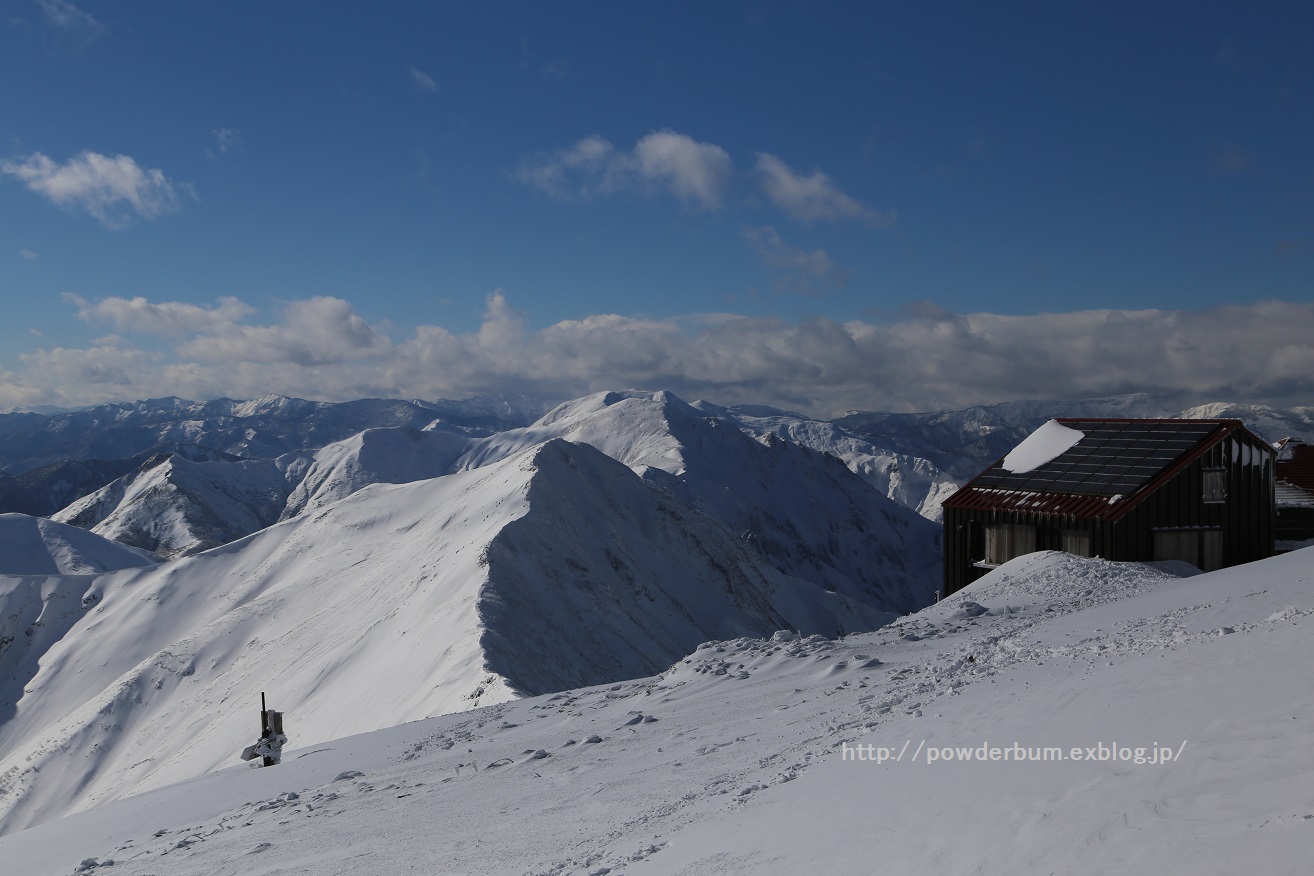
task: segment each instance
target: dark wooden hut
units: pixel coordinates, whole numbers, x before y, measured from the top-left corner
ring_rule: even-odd
[[[1276,510],[1275,547],[1278,551],[1298,549],[1314,543],[1314,446],[1297,439],[1285,439],[1279,443],[1276,464]]]
[[[1183,560],[1207,571],[1271,556],[1274,544],[1275,450],[1237,420],[1131,419],[1065,418],[1049,422],[1008,455],[977,476],[944,503],[945,595],[953,593],[1010,559],[1033,551],[1052,549],[1118,561]]]

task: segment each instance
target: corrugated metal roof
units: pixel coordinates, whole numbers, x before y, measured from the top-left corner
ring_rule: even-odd
[[[1004,470],[1001,459],[943,503],[945,508],[1025,512],[1111,519],[1121,516],[1161,483],[1227,434],[1245,428],[1239,420],[1152,420],[1061,418],[1057,422],[1084,434],[1074,446],[1033,471],[1017,473]]]

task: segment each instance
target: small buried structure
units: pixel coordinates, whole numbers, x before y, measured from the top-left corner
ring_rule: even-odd
[[[1274,544],[1274,449],[1237,420],[1063,418],[1046,422],[1013,450],[944,502],[945,595],[955,592],[1011,558],[1039,550],[1063,550],[1077,555],[1125,561],[1182,560],[1207,571],[1271,556]]]
[[[1276,510],[1275,549],[1280,552],[1314,546],[1314,445],[1295,439],[1287,438],[1277,443],[1276,482]]]

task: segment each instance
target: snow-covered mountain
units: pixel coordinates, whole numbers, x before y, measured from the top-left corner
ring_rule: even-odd
[[[907,611],[930,602],[939,583],[939,528],[915,513],[888,500],[834,457],[782,440],[754,441],[732,420],[707,415],[668,392],[629,392],[601,392],[560,406],[529,427],[503,431],[477,441],[457,465],[472,469],[553,437],[587,443],[632,468],[650,484],[705,513],[755,545],[780,571],[820,584],[857,601],[879,604],[891,611]]]
[[[119,459],[67,459],[15,476],[0,474],[0,513],[13,512],[48,517],[80,498],[89,494],[116,479],[135,470],[153,456],[172,453],[194,461],[236,461],[237,457],[195,445],[167,442],[142,453]]]
[[[281,513],[281,519],[287,519],[309,508],[319,508],[373,483],[407,483],[447,474],[470,445],[470,437],[467,433],[449,431],[435,423],[424,430],[402,427],[368,429],[350,438],[326,446],[318,451],[291,493]]]
[[[1243,420],[1250,429],[1271,443],[1287,437],[1297,438],[1309,443],[1314,443],[1314,407],[1301,407],[1282,409],[1263,405],[1219,403],[1197,406],[1181,413],[1183,418],[1227,418]]]
[[[295,747],[276,768],[256,768],[234,761],[224,770],[0,838],[0,864],[28,876],[65,876],[70,872],[176,876],[303,871],[349,876],[389,872],[610,874],[959,873],[1305,873],[1313,818],[1308,779],[1314,767],[1312,550],[1203,575],[1177,579],[1169,570],[1044,553],[1016,559],[961,592],[886,629],[837,641],[786,636],[713,642],[656,676],[492,706],[316,745],[298,738],[298,711],[286,709]]]
[[[725,408],[700,400],[693,405],[704,413],[732,420],[742,429],[760,440],[772,435],[811,449],[837,456],[853,471],[893,501],[935,522],[942,521],[941,503],[962,485],[926,459],[881,448],[866,438],[831,422],[813,419],[800,414],[758,405],[742,405]]]
[[[308,743],[528,695],[653,673],[710,639],[764,635],[784,627],[828,635],[875,627],[889,618],[877,600],[859,600],[777,572],[754,548],[709,517],[647,485],[631,470],[588,446],[554,439],[465,472],[406,485],[374,485],[221,548],[149,569],[97,576],[5,578],[0,613],[7,638],[26,642],[21,661],[4,658],[0,703],[13,704],[0,726],[0,829],[15,830],[90,804],[203,773],[229,762],[251,735],[250,698],[265,689],[297,717],[297,738]],[[51,596],[86,611],[63,625],[19,628]]]
[[[194,554],[235,540],[278,521],[290,494],[311,461],[302,454],[287,454],[277,459],[206,462],[195,462],[173,453],[150,457],[139,469],[119,478],[52,515],[52,519],[90,530],[104,537],[167,558]]]
[[[82,575],[154,565],[156,558],[145,552],[123,545],[77,527],[38,517],[15,513],[0,514],[0,576]],[[0,660],[4,660],[4,649],[0,646]]]

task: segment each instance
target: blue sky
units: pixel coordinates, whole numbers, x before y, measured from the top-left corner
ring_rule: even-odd
[[[929,409],[1019,398],[1151,390],[1195,399],[1313,403],[1314,374],[1314,8],[1307,4],[404,3],[378,10],[347,3],[175,3],[3,0],[0,16],[0,283],[8,317],[0,328],[0,406],[76,404],[159,395],[449,396],[512,390],[566,396],[623,385],[662,388],[724,402],[760,401],[826,414],[849,408]]]

